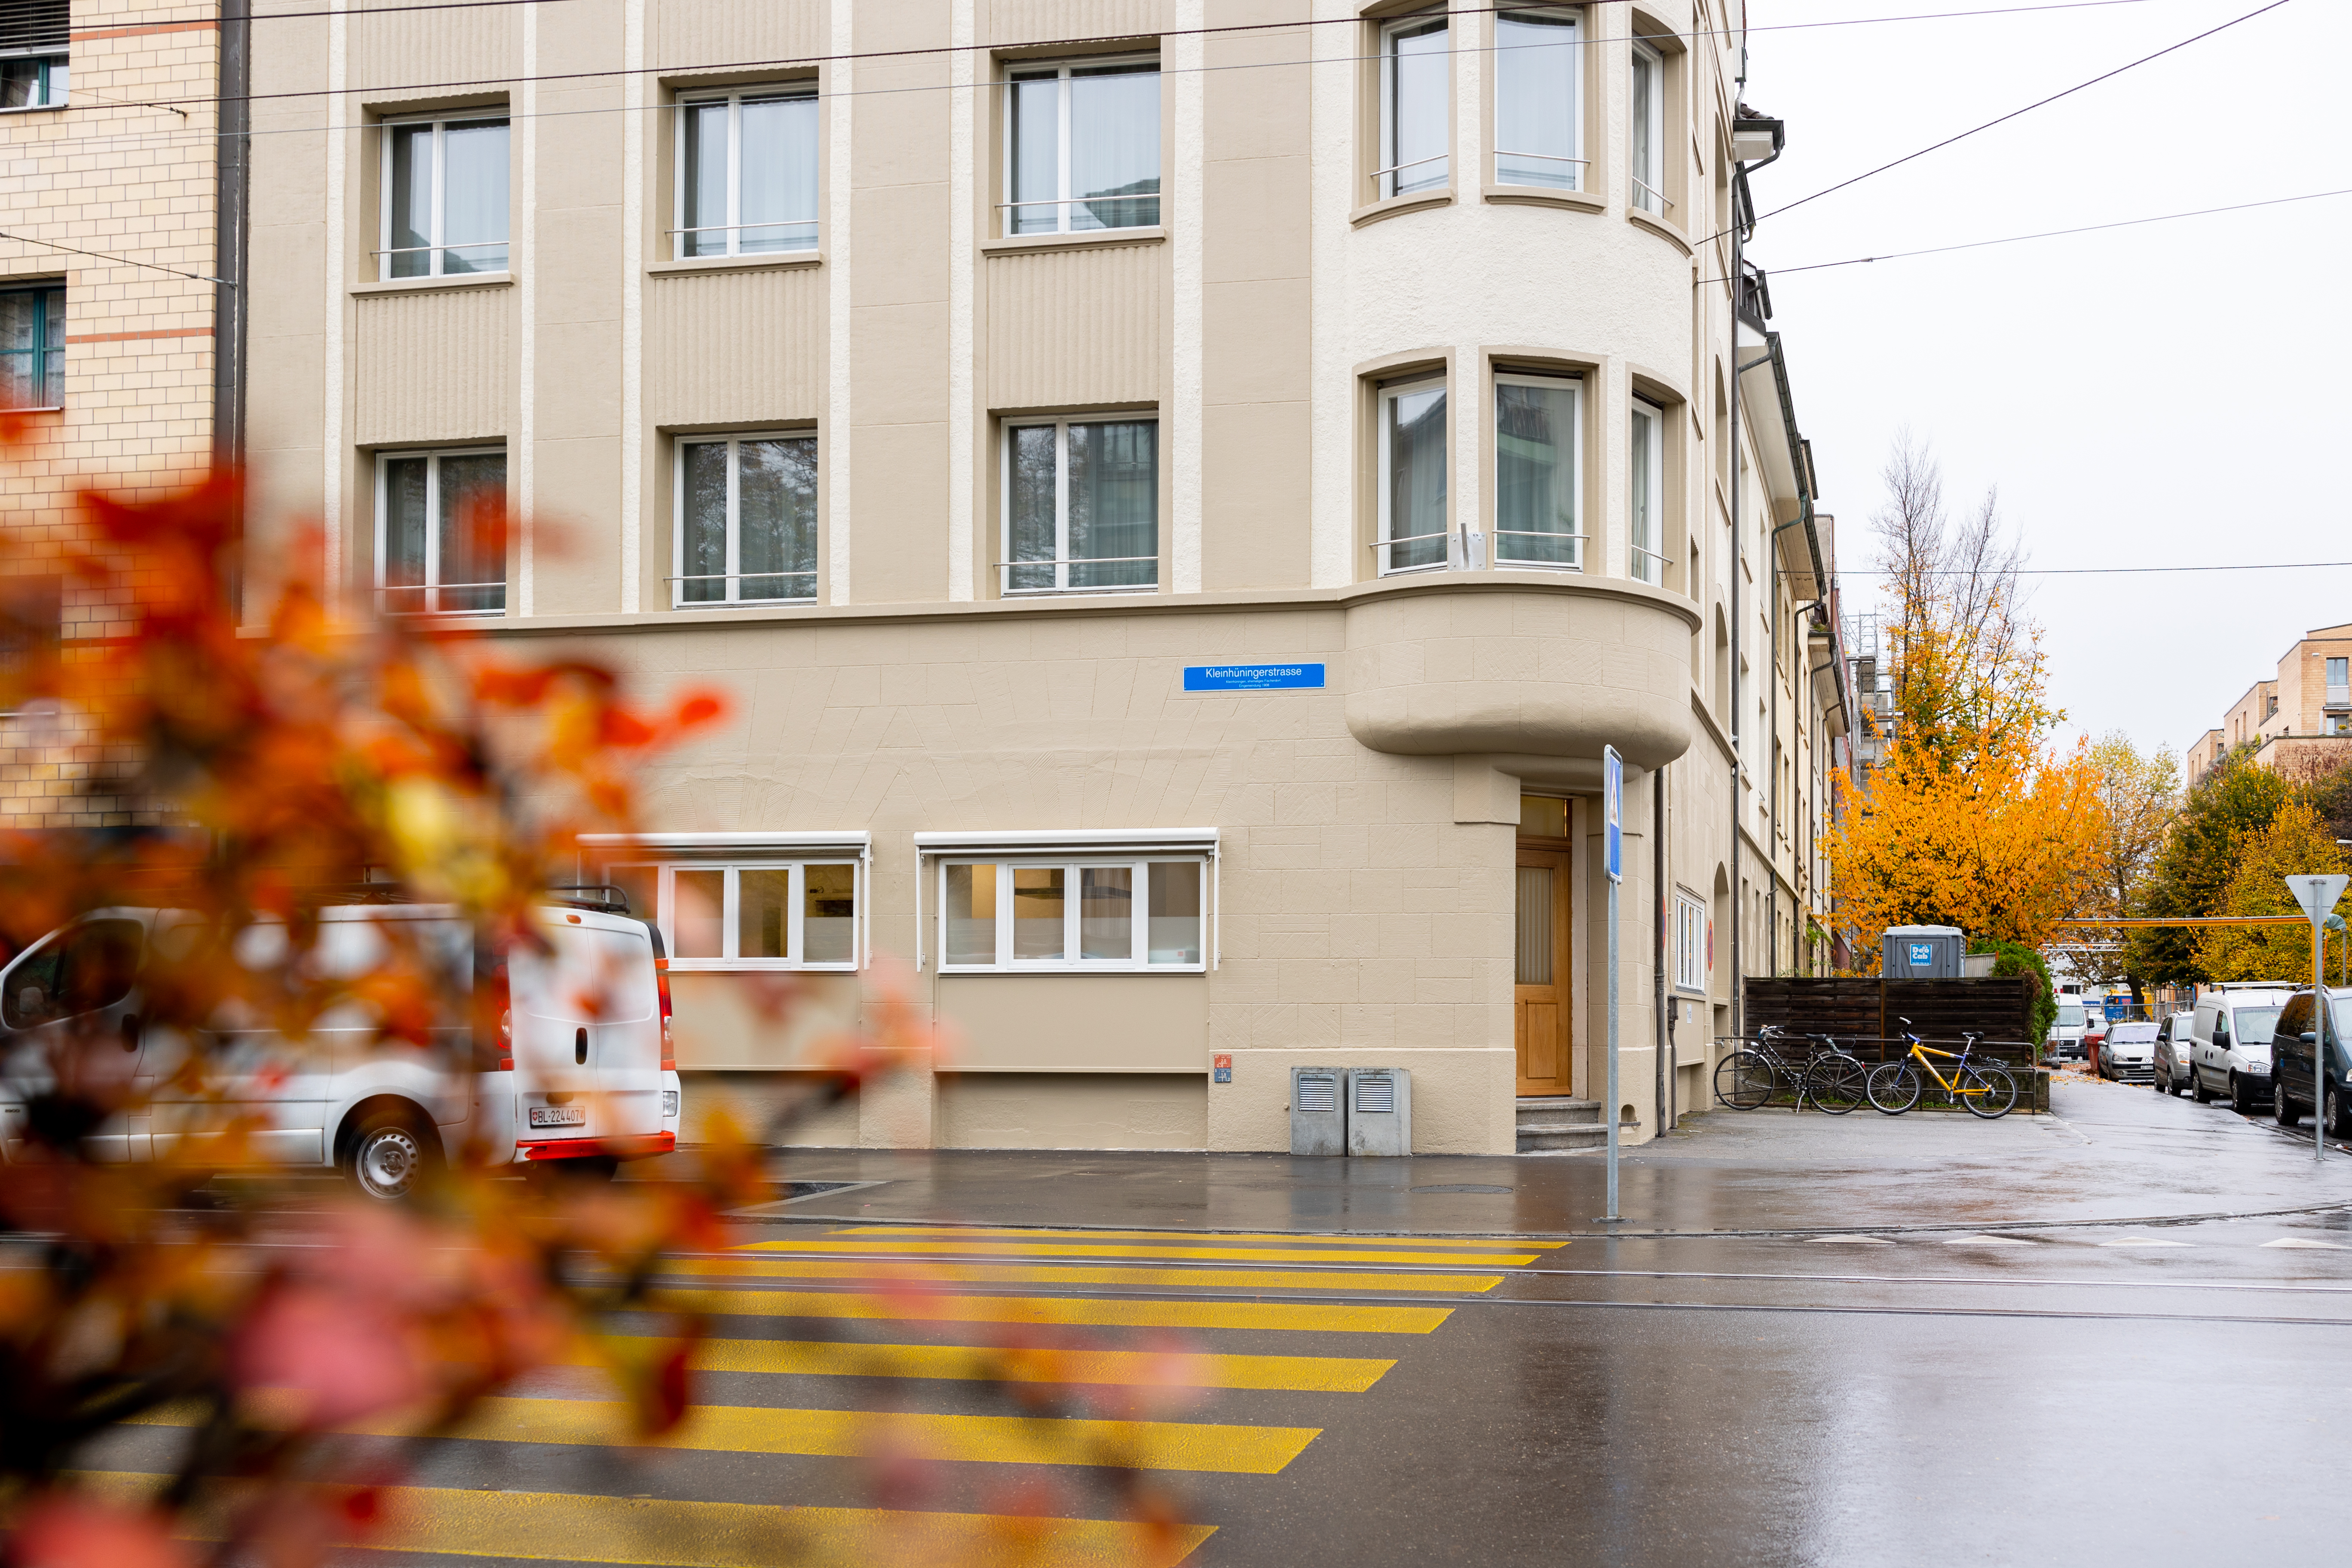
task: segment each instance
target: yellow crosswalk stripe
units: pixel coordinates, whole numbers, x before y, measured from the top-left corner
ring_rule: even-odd
[[[936,1461],[1079,1466],[1226,1474],[1277,1474],[1319,1434],[1319,1428],[1203,1423],[1044,1418],[772,1407],[697,1405],[678,1426],[654,1442],[633,1430],[633,1406],[622,1402],[504,1397],[482,1400],[469,1417],[446,1436],[467,1439],[597,1447],[645,1447],[735,1453],[855,1458],[901,1456]],[[134,1425],[192,1426],[205,1417],[200,1406],[169,1406],[134,1419]],[[413,1422],[395,1418],[356,1423],[339,1429],[362,1436],[402,1436],[414,1431]]]
[[[648,1568],[746,1568],[788,1562],[804,1568],[874,1568],[879,1564],[954,1563],[965,1568],[1176,1568],[1214,1532],[1212,1526],[1180,1524],[1160,1528],[1127,1521],[625,1499],[577,1494],[390,1488],[378,1494],[384,1507],[376,1529],[338,1543],[390,1552],[502,1559],[645,1565]],[[87,1472],[77,1479],[124,1502],[142,1500],[159,1490],[166,1477]]]
[[[1325,1249],[1181,1247],[1149,1243],[1026,1243],[918,1241],[914,1242],[859,1242],[854,1250],[871,1254],[914,1257],[961,1256],[1055,1258],[1124,1257],[1216,1261],[1418,1264],[1433,1261],[1429,1253],[1372,1248]],[[1445,1255],[1441,1261],[1460,1266],[1495,1268],[1524,1265],[1537,1260],[1534,1253],[1458,1253]],[[742,1250],[762,1253],[837,1253],[849,1249],[838,1241],[778,1241],[750,1243]]]
[[[1452,1308],[1348,1305],[1312,1303],[935,1295],[911,1291],[898,1293],[665,1289],[652,1293],[655,1307],[715,1315],[1108,1326],[1426,1334],[1433,1331],[1451,1315]]]
[[[826,1233],[835,1236],[925,1236],[1088,1240],[1151,1240],[1226,1245],[1359,1245],[1374,1240],[1382,1246],[1434,1249],[1455,1248],[1491,1250],[1499,1247],[1546,1251],[1566,1248],[1570,1241],[1506,1237],[1367,1237],[1334,1234],[1267,1233],[1218,1233],[1164,1230],[1087,1230],[1013,1227],[904,1225],[843,1226]]]
[[[1499,1285],[1505,1277],[1496,1274],[1340,1272],[1082,1265],[962,1264],[914,1258],[862,1262],[844,1259],[795,1258],[787,1259],[723,1258],[665,1262],[660,1268],[664,1278],[876,1279],[896,1270],[919,1270],[921,1279],[947,1283],[1139,1287],[1252,1291],[1267,1289],[1370,1291],[1485,1292]]]
[[[697,1371],[799,1375],[1349,1393],[1365,1392],[1396,1363],[1391,1359],[1070,1350],[1044,1347],[1005,1347],[726,1339],[704,1341],[696,1346],[690,1363]],[[583,1349],[574,1356],[575,1365],[593,1363],[593,1353]]]

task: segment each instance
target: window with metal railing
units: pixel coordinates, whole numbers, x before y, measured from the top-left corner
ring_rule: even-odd
[[[384,614],[466,615],[502,614],[506,607],[506,453],[500,448],[473,447],[380,454],[377,462],[376,574],[378,607]]]
[[[1547,6],[1497,11],[1495,26],[1495,183],[1571,191],[1582,189],[1585,161],[1581,154],[1584,11],[1578,7]]]
[[[1632,185],[1632,205],[1637,209],[1663,218],[1673,205],[1664,194],[1666,145],[1664,125],[1666,89],[1664,57],[1638,39],[1631,45],[1632,74],[1629,110],[1629,174]]]
[[[1003,554],[996,565],[1002,595],[1150,590],[1158,585],[1158,421],[1129,416],[1087,419],[1063,418],[1007,421],[1004,437]]]
[[[801,433],[681,437],[676,453],[674,607],[716,607],[740,604],[812,602],[817,596],[818,456],[816,437]]]
[[[1008,70],[1004,86],[1005,183],[1001,232],[1007,237],[1066,234],[1158,226],[1161,220],[1160,66],[1156,58],[1126,56],[1055,64],[1021,63]]]
[[[1497,565],[1582,568],[1580,499],[1581,382],[1574,378],[1506,373],[1495,377],[1495,516],[1493,553]]]
[[[674,252],[677,258],[785,254],[815,250],[819,235],[819,104],[813,87],[761,87],[682,97],[678,105]]]
[[[1448,499],[1446,386],[1443,377],[1385,385],[1378,391],[1377,494],[1377,537],[1373,545],[1381,574],[1444,568],[1450,561]]]
[[[509,268],[509,127],[504,116],[388,121],[383,125],[379,276],[387,279],[506,272]]]
[[[1665,420],[1662,409],[1636,399],[1630,409],[1628,533],[1630,574],[1637,580],[1662,586],[1666,557],[1663,552],[1664,542]]]
[[[1371,176],[1374,200],[1444,189],[1450,182],[1450,29],[1444,12],[1406,17],[1383,25],[1380,37],[1380,148]]]

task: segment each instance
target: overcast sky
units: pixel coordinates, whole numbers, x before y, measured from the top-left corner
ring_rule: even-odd
[[[1837,530],[1850,610],[1867,605],[1885,454],[1905,426],[1934,447],[1956,510],[1999,486],[2000,511],[2038,568],[2352,559],[2345,428],[2352,391],[2352,195],[2098,234],[1807,273],[1776,272],[1770,287],[1799,413]],[[1948,149],[1759,224],[1748,255],[1771,269],[2352,186],[2344,154],[2342,62],[2352,54],[2352,2],[2291,0],[2280,8]],[[2002,16],[1774,30],[1777,25],[1979,8],[2016,0],[1751,0],[1748,103],[1788,122],[1788,153],[1752,181],[1759,214],[2253,10],[2263,0],[2161,0]],[[2352,569],[2029,578],[2029,602],[2047,633],[2056,694],[2076,731],[2120,731],[2179,752],[2310,627],[2352,620]]]

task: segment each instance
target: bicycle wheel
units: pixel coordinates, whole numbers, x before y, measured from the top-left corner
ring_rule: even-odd
[[[1960,1082],[1962,1102],[1972,1114],[1990,1120],[2005,1116],[2014,1107],[2018,1095],[2018,1086],[2013,1077],[2003,1068],[1997,1066],[1979,1066],[1968,1068]]]
[[[1867,1097],[1874,1107],[1885,1114],[1901,1115],[1917,1103],[1923,1087],[1920,1075],[1908,1060],[1883,1063],[1869,1074],[1865,1086]]]
[[[1729,1107],[1745,1110],[1759,1109],[1771,1098],[1775,1085],[1773,1068],[1764,1058],[1753,1051],[1740,1050],[1720,1061],[1715,1074],[1715,1092],[1718,1100]]]
[[[1822,1111],[1835,1115],[1848,1114],[1866,1101],[1868,1070],[1858,1059],[1843,1054],[1831,1054],[1819,1058],[1808,1068],[1804,1087],[1806,1094]]]

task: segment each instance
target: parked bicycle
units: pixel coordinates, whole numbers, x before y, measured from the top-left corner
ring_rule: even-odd
[[[1869,1074],[1865,1088],[1871,1104],[1885,1115],[1901,1115],[1917,1104],[1930,1079],[1945,1100],[1956,1100],[1974,1115],[1990,1120],[2004,1116],[2013,1108],[2018,1095],[2017,1082],[2005,1068],[1994,1063],[1971,1061],[1981,1035],[1964,1031],[1962,1051],[1956,1053],[1927,1047],[1908,1018],[1901,1018],[1908,1050],[1901,1058],[1881,1064]],[[1948,1078],[1930,1058],[1940,1058],[1952,1064]]]
[[[1865,1102],[1868,1069],[1858,1058],[1838,1047],[1833,1037],[1824,1035],[1798,1036],[1814,1047],[1803,1061],[1792,1061],[1780,1048],[1790,1033],[1777,1026],[1763,1026],[1754,1040],[1719,1062],[1715,1076],[1715,1092],[1719,1101],[1733,1109],[1755,1110],[1769,1102],[1786,1088],[1793,1093],[1795,1109],[1801,1110],[1809,1099],[1818,1109],[1833,1115],[1844,1115]]]

